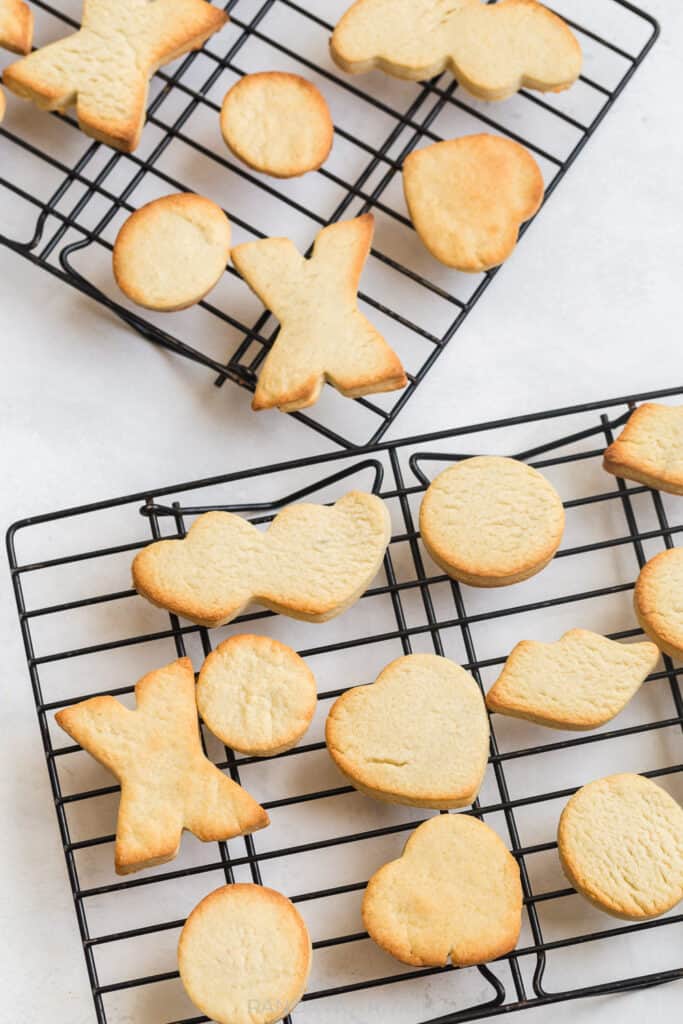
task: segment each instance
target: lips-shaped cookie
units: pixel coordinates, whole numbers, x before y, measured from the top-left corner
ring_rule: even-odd
[[[361,596],[379,570],[390,536],[390,520],[386,506],[377,496],[352,491],[330,507],[311,504],[290,505],[277,515],[265,534],[238,515],[219,511],[205,513],[197,519],[184,540],[160,540],[143,549],[133,561],[132,572],[135,589],[152,603],[210,628],[229,622],[252,600],[283,614],[310,621],[326,621],[352,605]]]
[[[466,814],[437,815],[423,823],[410,837],[400,858],[381,867],[369,880],[362,906],[363,921],[372,939],[394,957],[405,963],[418,966],[444,966],[450,961],[455,965],[463,966],[481,963],[504,955],[516,946],[521,926],[522,892],[518,865],[500,838],[488,825]]]
[[[403,163],[403,180],[405,196],[412,222],[424,245],[442,263],[464,272],[480,272],[501,264],[510,256],[516,244],[521,224],[533,216],[540,207],[544,193],[543,177],[536,161],[524,147],[508,139],[486,134],[478,134],[433,144],[410,154]]]
[[[483,698],[472,676],[449,659],[429,654],[415,654],[396,659],[382,671],[374,684],[356,687],[343,694],[331,708],[326,725],[326,740],[330,754],[339,768],[361,792],[387,802],[440,809],[469,805],[476,797],[482,782],[488,758],[489,728]]]

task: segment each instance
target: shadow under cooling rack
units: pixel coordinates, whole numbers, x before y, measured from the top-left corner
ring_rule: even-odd
[[[404,1024],[420,1021],[462,1021],[598,994],[622,992],[681,979],[682,912],[639,923],[614,921],[573,892],[560,870],[555,838],[559,814],[569,795],[588,780],[619,771],[636,771],[655,779],[683,803],[683,706],[679,668],[666,656],[618,719],[591,733],[564,733],[493,714],[489,763],[478,801],[467,811],[482,818],[501,835],[520,865],[525,905],[520,943],[512,953],[482,968],[408,970],[374,945],[362,929],[360,900],[368,878],[381,864],[398,855],[408,834],[428,811],[379,803],[356,792],[337,771],[324,748],[324,721],[332,700],[352,685],[370,682],[390,659],[418,650],[445,654],[468,668],[487,691],[512,647],[521,638],[551,640],[579,625],[624,641],[641,635],[632,608],[632,586],[643,563],[682,535],[681,500],[605,474],[601,455],[638,400],[683,395],[681,388],[530,415],[168,487],[24,520],[8,532],[8,552],[27,660],[98,1024],[144,1019],[189,1024],[201,1022],[178,981],[175,947],[185,916],[206,893],[227,881],[253,881],[278,888],[297,903],[313,936],[314,964],[307,993],[290,1019],[326,1024],[351,1019],[388,1019]],[[226,637],[245,630],[266,633],[293,646],[306,658],[319,683],[319,709],[303,744],[273,759],[239,756],[203,732],[208,755],[268,809],[272,825],[259,833],[218,844],[202,844],[187,834],[176,862],[122,880],[113,874],[113,839],[119,790],[109,775],[55,726],[55,710],[96,693],[113,693],[131,707],[135,679],[178,656],[189,655],[197,670],[206,654]],[[182,537],[196,515],[208,509],[227,508],[263,525],[292,500],[332,502],[352,488],[371,490],[385,500],[392,519],[392,539],[379,578],[358,604],[330,623],[310,624],[251,608],[228,626],[209,631],[145,603],[130,587],[130,559],[154,537]],[[542,470],[561,494],[568,518],[562,547],[549,566],[532,580],[493,592],[457,585],[432,563],[417,530],[420,500],[430,481],[444,466],[470,454],[514,454]]]
[[[400,184],[402,161],[416,146],[478,131],[498,133],[523,143],[540,162],[548,199],[657,39],[658,23],[626,0],[558,0],[552,5],[574,28],[585,52],[584,74],[571,90],[557,95],[522,92],[504,103],[488,104],[467,96],[446,73],[427,83],[404,82],[379,74],[347,77],[329,59],[328,40],[334,22],[348,5],[347,0],[230,0],[230,25],[198,51],[172,64],[152,80],[147,124],[139,150],[131,156],[118,153],[80,134],[72,116],[47,115],[10,98],[7,118],[0,130],[0,204],[3,208],[3,243],[109,308],[143,337],[209,368],[219,386],[228,380],[250,390],[278,327],[231,268],[208,298],[190,310],[158,316],[127,305],[111,279],[111,249],[117,231],[129,213],[150,200],[177,190],[198,191],[220,203],[231,218],[235,243],[271,235],[290,236],[302,251],[309,251],[316,233],[329,223],[372,210],[377,222],[374,246],[362,279],[361,306],[402,357],[410,381],[404,391],[357,400],[352,418],[346,400],[328,386],[313,411],[291,414],[345,448],[378,442],[498,272],[464,276],[439,265],[421,246],[407,216]],[[325,167],[300,179],[280,182],[252,172],[231,157],[219,137],[218,114],[224,93],[241,75],[268,67],[304,74],[323,89],[335,121],[335,144]],[[81,0],[35,1],[37,46],[62,36],[79,26]]]

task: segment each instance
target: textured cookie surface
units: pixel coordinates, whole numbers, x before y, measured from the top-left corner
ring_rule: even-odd
[[[525,641],[518,643],[508,658],[500,676],[487,695],[486,702],[491,711],[524,719],[555,728],[580,730],[597,728],[617,715],[634,695],[658,661],[659,649],[652,643],[621,644],[585,629],[574,629],[564,634],[559,641],[552,643]]]
[[[436,808],[454,808],[471,804],[479,791],[487,764],[489,741],[488,717],[480,690],[470,674],[447,658],[429,654],[413,654],[395,660],[386,667],[372,685],[358,686],[344,693],[331,708],[326,725],[327,746],[335,763],[357,788],[371,796],[394,803]]]
[[[486,100],[503,100],[523,87],[544,91],[559,91],[572,85],[578,77],[582,63],[581,48],[569,27],[557,16],[534,0],[506,0],[490,6],[479,0],[357,0],[338,23],[331,40],[332,56],[341,68],[350,72],[364,72],[377,68],[398,77],[419,80],[428,79],[448,68],[471,94]]]
[[[675,658],[683,659],[683,548],[674,548],[660,553],[650,560],[640,572],[634,592],[634,604],[637,617],[642,628],[661,650]]]
[[[540,168],[529,152],[516,142],[492,135],[479,134],[433,144],[408,155],[403,164],[403,185],[411,220],[425,246],[440,262],[465,272],[479,272],[498,265],[508,258],[516,245],[520,225],[536,213],[543,199],[544,183]]]
[[[56,721],[70,736],[116,776],[122,785],[115,848],[115,867],[120,875],[169,861],[177,855],[183,828],[205,841],[221,841],[268,826],[268,815],[252,797],[208,760],[202,752],[196,708],[194,674],[190,660],[185,657],[143,677],[135,687],[137,710],[131,711],[111,696],[95,697],[56,713]]]
[[[541,570],[550,560],[559,546],[564,528],[564,510],[558,494],[547,480],[533,468],[513,459],[493,456],[479,456],[457,463],[437,476],[426,492],[420,509],[420,527],[424,543],[435,562],[454,578],[475,586],[489,587],[506,585],[526,579]]]
[[[280,322],[280,331],[261,368],[252,406],[256,410],[276,407],[286,412],[309,407],[318,400],[323,383],[327,381],[345,396],[354,397],[402,388],[408,382],[400,360],[384,339],[357,307],[357,293],[361,272],[370,249],[374,226],[374,216],[366,214],[352,220],[333,224],[322,230],[316,238],[311,259],[305,259],[287,238],[273,238],[243,244],[231,250],[233,262],[250,287]]]
[[[126,220],[119,232],[113,249],[113,268],[116,280],[122,291],[138,305],[160,311],[183,309],[201,300],[215,285],[225,271],[230,251],[230,223],[221,208],[206,198],[191,194],[177,194],[155,200],[139,209]]]
[[[198,518],[184,540],[160,540],[143,549],[133,561],[133,582],[139,593],[155,604],[210,628],[231,621],[252,599],[273,610],[309,621],[325,621],[345,610],[361,596],[379,570],[390,536],[390,520],[385,504],[376,496],[352,491],[330,507],[308,504],[290,505],[280,512],[265,533],[239,516],[223,512],[208,512]]]
[[[227,14],[203,0],[84,0],[82,24],[78,32],[43,47],[7,68],[3,76],[5,84],[15,93],[34,102],[43,109],[63,111],[75,104],[79,125],[86,134],[123,151],[132,152],[138,144],[144,121],[149,78],[161,66],[200,46],[227,21]]]
[[[26,54],[30,52],[33,33],[33,16],[28,4],[21,0],[0,0],[0,47],[19,54]]]
[[[197,704],[201,716],[211,731],[229,747],[247,754],[263,756],[277,754],[295,745],[307,729],[315,711],[317,698],[316,680],[306,663],[289,647],[273,639],[254,635],[238,635],[223,642],[207,657],[200,671],[197,686]]]
[[[679,495],[683,495],[683,406],[674,407],[653,403],[646,403],[633,412],[621,434],[605,452],[603,465],[607,471],[617,476],[642,483],[652,488]]]
[[[190,914],[181,932],[178,948],[178,962],[181,979],[190,1000],[216,1024],[272,1024],[288,1014],[303,996],[311,964],[311,944],[309,934],[301,915],[286,897],[272,889],[252,884],[232,884],[216,890],[203,899]]]
[[[404,963],[419,966],[469,965],[481,963],[503,955],[515,947],[521,927],[522,893],[518,866],[500,838],[489,826],[465,814],[438,815],[420,825],[409,839],[400,858],[383,866],[370,878],[362,906],[363,920],[371,938],[389,953]]]
[[[601,909],[615,916],[628,919],[654,918],[675,906],[683,897],[683,810],[669,794],[653,782],[638,775],[625,773],[603,778],[584,786],[568,802],[561,816],[558,832],[558,847],[563,869],[575,888]]]
[[[329,154],[333,140],[333,124],[329,110],[321,93],[311,82],[297,75],[281,72],[262,72],[243,76],[226,94],[221,111],[221,130],[226,144],[237,157],[255,170],[277,177],[287,178],[300,175],[320,167]]]

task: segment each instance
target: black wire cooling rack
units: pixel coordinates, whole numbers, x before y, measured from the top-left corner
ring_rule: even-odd
[[[484,968],[408,970],[376,947],[360,929],[359,903],[368,877],[383,862],[398,855],[408,832],[426,812],[379,803],[357,793],[338,775],[323,746],[323,724],[332,700],[351,685],[372,680],[388,660],[417,649],[445,654],[468,667],[486,690],[515,642],[523,638],[553,639],[572,626],[584,626],[623,640],[638,635],[630,595],[640,566],[683,532],[682,501],[609,476],[601,468],[601,454],[638,400],[683,394],[682,388],[536,414],[236,473],[26,519],[8,530],[8,553],[29,669],[98,1023],[107,1024],[139,1019],[191,1024],[205,1020],[189,1005],[178,979],[174,949],[183,920],[201,897],[221,883],[248,880],[277,887],[298,903],[314,938],[314,967],[308,991],[292,1016],[298,1021],[391,1019],[399,1022],[467,1020],[597,994],[624,992],[681,978],[682,912],[641,923],[616,922],[573,892],[560,871],[555,842],[557,819],[568,796],[589,779],[617,771],[640,771],[683,799],[681,670],[667,658],[616,721],[588,735],[560,733],[517,720],[492,715],[490,762],[479,800],[471,810],[501,834],[520,864],[525,904],[523,931],[516,951]],[[108,775],[53,724],[55,710],[98,692],[112,693],[131,704],[133,684],[145,672],[187,653],[196,667],[221,638],[244,631],[264,631],[298,648],[319,679],[319,712],[304,743],[273,759],[241,757],[204,735],[208,754],[267,807],[273,824],[263,832],[219,844],[202,844],[186,834],[178,861],[122,880],[114,877],[112,844],[118,792]],[[225,508],[266,524],[284,504],[303,499],[329,503],[354,487],[371,490],[387,502],[394,530],[381,577],[356,606],[329,624],[304,623],[251,609],[228,627],[212,631],[183,622],[141,600],[130,587],[130,560],[152,538],[183,535],[194,517],[208,508]],[[549,567],[531,581],[494,591],[462,587],[445,577],[424,552],[415,524],[422,493],[437,470],[470,453],[513,453],[542,469],[562,495],[568,518],[563,546]],[[655,941],[652,933],[662,928],[669,942]]]
[[[412,231],[401,193],[400,171],[404,157],[418,145],[476,131],[501,133],[524,144],[538,158],[550,196],[649,51],[658,33],[657,22],[626,0],[556,0],[554,7],[575,29],[585,53],[585,73],[570,91],[556,95],[523,92],[501,104],[487,104],[466,96],[447,74],[426,83],[401,82],[379,74],[352,77],[341,73],[329,59],[327,38],[349,0],[230,0],[230,25],[204,47],[154,76],[147,124],[138,153],[125,156],[82,136],[72,116],[48,116],[12,99],[1,133],[0,184],[4,244],[106,306],[147,339],[211,369],[218,385],[228,379],[253,391],[257,372],[276,333],[276,325],[232,270],[208,298],[193,310],[158,317],[127,304],[111,282],[110,251],[118,228],[131,211],[157,196],[185,189],[204,193],[223,205],[233,222],[235,242],[285,233],[305,252],[324,225],[372,210],[378,219],[374,248],[362,280],[361,305],[401,355],[410,379],[404,391],[357,401],[351,418],[345,400],[328,387],[314,411],[292,414],[344,448],[378,442],[498,272],[469,276],[445,269],[427,254]],[[240,75],[265,68],[293,70],[317,82],[330,103],[336,126],[334,151],[323,169],[298,181],[278,182],[252,172],[231,157],[219,137],[218,114],[224,93]],[[80,0],[32,0],[37,17],[36,44],[41,45],[78,28]]]

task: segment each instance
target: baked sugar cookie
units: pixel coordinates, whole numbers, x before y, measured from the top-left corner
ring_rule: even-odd
[[[518,866],[500,838],[489,826],[466,814],[447,814],[434,817],[420,825],[410,837],[400,858],[381,867],[369,880],[362,906],[363,921],[372,939],[398,960],[414,966],[445,966],[449,961],[458,967],[478,964],[500,957],[515,948],[521,927],[522,891]]]
[[[440,262],[464,272],[474,273],[484,271],[502,263],[511,255],[517,242],[520,225],[537,212],[543,200],[544,184],[540,168],[529,152],[521,145],[505,138],[486,134],[479,134],[436,143],[407,155],[403,167],[403,185],[411,220],[424,245]]]
[[[396,77],[417,80],[429,79],[447,69],[473,95],[485,100],[502,100],[524,87],[544,92],[565,90],[575,82],[581,72],[582,54],[578,41],[564,21],[535,0],[507,0],[491,5],[478,0],[356,0],[335,28],[331,41],[331,53],[337,64],[346,72],[361,73],[377,68]]]
[[[87,135],[125,152],[132,152],[138,146],[144,122],[149,78],[160,67],[190,51],[197,49],[229,19],[223,11],[202,0],[84,0],[82,24],[78,32],[39,49],[6,69],[2,78],[10,90],[46,110],[64,111],[75,104],[79,126]]]
[[[607,777],[587,784],[570,799],[561,815],[558,833],[558,848],[562,866],[571,884],[601,910],[620,918],[638,920],[656,917],[671,909],[683,898],[683,810],[669,794],[653,782],[637,774],[624,773]]]
[[[473,803],[482,783],[487,763],[489,744],[488,718],[480,689],[470,674],[447,658],[429,654],[413,654],[395,660],[384,669],[373,684],[355,687],[339,697],[330,710],[326,725],[326,740],[329,752],[338,767],[361,792],[387,802],[440,809],[461,807]]]
[[[453,578],[473,586],[486,587],[502,586],[525,580],[543,569],[552,558],[560,544],[564,528],[564,510],[557,492],[541,474],[530,466],[510,458],[490,456],[479,456],[464,460],[450,467],[437,476],[426,492],[420,509],[420,528],[423,541],[432,559]]]
[[[303,659],[292,649],[273,639],[255,635],[237,635],[221,643],[206,659],[200,671],[197,686],[197,703],[201,717],[213,734],[229,747],[242,753],[260,756],[275,755],[293,747],[307,730],[316,708],[317,690],[315,678]]]
[[[270,822],[264,809],[244,790],[207,759],[202,750],[196,709],[194,673],[190,659],[182,658],[143,677],[135,686],[136,710],[132,712],[112,696],[95,697],[55,713],[56,721],[71,737],[117,777],[122,786],[115,847],[116,873],[126,874],[172,860],[178,853],[183,829],[189,830],[202,841],[225,840],[266,827]]]
[[[559,641],[552,643],[525,641],[518,643],[508,658],[500,676],[487,695],[486,702],[489,710],[554,728],[573,730],[585,730],[597,728],[615,717],[628,703],[654,668],[659,658],[658,648],[650,643],[621,644],[584,629],[574,629],[564,634]]]
[[[306,260],[287,238],[270,238],[237,246],[231,253],[234,265],[263,303],[280,320],[280,331],[262,366],[252,404],[254,410],[274,408],[289,412],[315,405],[326,380],[346,397],[356,397],[403,388],[408,383],[401,362],[385,340],[358,309],[357,294],[361,272],[370,250],[375,218],[369,213],[352,220],[331,224],[317,234],[311,258]]]
[[[229,90],[223,101],[220,121],[222,134],[227,146],[242,161],[257,171],[279,178],[295,177],[319,168],[326,160],[332,146],[334,127],[327,103],[320,92],[311,82],[295,74],[273,71],[246,75]]]
[[[215,628],[232,620],[253,600],[277,612],[308,621],[324,622],[343,612],[362,596],[381,566],[390,537],[391,524],[387,508],[379,497],[361,492],[350,492],[330,507],[303,503],[285,507],[264,533],[238,515],[219,511],[202,514],[195,522],[184,540],[159,540],[139,552],[132,565],[133,584],[143,598],[201,625]]]
[[[311,942],[305,923],[291,901],[275,890],[252,884],[231,884],[218,889],[206,896],[191,912],[181,932],[178,948],[178,961],[181,980],[190,1000],[216,1024],[272,1024],[288,1014],[300,1000],[305,988],[311,965]]]
[[[231,230],[229,220],[221,208],[206,198],[192,194],[176,194],[157,199],[140,208],[125,221],[117,236],[113,251],[113,270],[117,283],[123,292],[138,305],[159,311],[170,311],[184,309],[198,302],[215,286],[225,270],[229,259]]]
[[[670,406],[654,403],[646,403],[637,408],[631,415],[622,433],[605,451],[603,465],[606,471],[622,478],[639,482],[651,488],[683,496],[683,406]]]
[[[674,658],[683,660],[683,548],[673,548],[662,552],[647,562],[639,574],[634,593],[634,606],[639,623],[645,632],[662,651]]]
[[[0,0],[0,47],[18,54],[28,54],[31,49],[33,34],[33,15],[29,5],[22,0]]]

